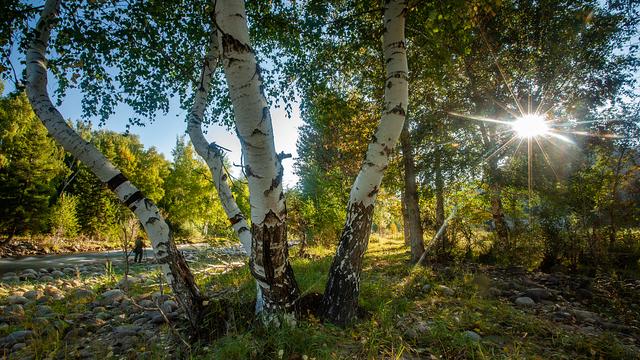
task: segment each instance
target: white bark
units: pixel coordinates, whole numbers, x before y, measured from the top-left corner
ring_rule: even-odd
[[[271,117],[267,101],[264,95],[260,69],[250,42],[244,2],[240,0],[219,0],[216,4],[216,18],[220,40],[220,46],[224,70],[233,107],[237,134],[240,140],[243,151],[244,170],[249,184],[252,228],[252,248],[250,264],[252,273],[262,289],[266,312],[289,312],[295,305],[299,292],[288,258],[288,247],[286,239],[286,214],[285,199],[282,189],[283,168],[281,164],[282,156],[277,154],[275,149]]]
[[[50,100],[47,90],[47,61],[45,56],[49,40],[51,28],[55,25],[61,1],[47,0],[33,34],[34,35],[27,53],[27,82],[26,86],[27,94],[34,111],[48,130],[51,135],[63,148],[82,162],[103,182],[107,184],[125,206],[132,210],[141,222],[152,244],[156,258],[168,283],[189,315],[197,315],[202,307],[202,299],[186,263],[176,248],[171,237],[170,230],[155,204],[148,199],[92,144],[83,140],[65,121],[63,117]]]
[[[323,301],[325,318],[339,325],[349,323],[355,315],[358,302],[359,284],[363,258],[369,239],[373,209],[385,169],[387,168],[390,154],[395,146],[402,130],[407,110],[408,98],[408,69],[404,33],[407,5],[405,0],[385,0],[384,21],[383,49],[386,71],[386,78],[384,90],[384,106],[380,123],[368,148],[365,159],[351,189],[346,221],[330,271]]]
[[[217,66],[219,55],[216,35],[212,34],[208,51],[203,62],[201,74],[194,98],[193,104],[187,120],[188,126],[188,133],[196,151],[205,161],[209,168],[220,200],[227,216],[243,247],[249,257],[251,253],[252,238],[249,226],[244,215],[239,208],[237,204],[227,181],[228,177],[224,168],[224,156],[221,149],[214,143],[209,143],[204,136],[202,129],[202,123],[206,106],[212,78]],[[263,306],[261,287],[257,285],[256,312],[261,312]]]

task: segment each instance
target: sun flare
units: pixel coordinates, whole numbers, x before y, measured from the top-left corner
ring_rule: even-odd
[[[542,116],[535,114],[528,114],[523,116],[516,119],[511,125],[516,134],[521,138],[532,138],[538,136],[548,135],[550,130],[549,126]]]

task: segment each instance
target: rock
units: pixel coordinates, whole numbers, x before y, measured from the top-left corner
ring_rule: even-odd
[[[39,280],[43,282],[51,282],[55,279],[54,278],[48,275],[43,275],[45,276],[41,276]]]
[[[429,292],[431,290],[432,286],[430,284],[426,284],[422,287],[422,291],[425,292]]]
[[[169,313],[173,312],[178,309],[178,305],[175,301],[171,300],[167,300],[162,304],[161,308],[165,313]]]
[[[538,302],[542,300],[548,300],[552,298],[553,297],[552,293],[548,290],[543,288],[529,288],[524,291],[525,295],[530,298],[537,302]]]
[[[29,301],[29,299],[23,296],[11,295],[12,296],[8,296],[7,299],[6,299],[9,304],[16,304],[23,305],[28,303]]]
[[[53,312],[52,308],[46,305],[38,305],[36,308],[36,313],[35,311],[36,316],[46,316],[52,314]]]
[[[455,295],[455,291],[448,287],[444,285],[439,285],[437,289],[438,289],[439,292],[447,296],[453,296]]]
[[[153,302],[153,301],[146,299],[142,300],[139,303],[140,306],[146,308],[151,308],[155,307],[155,304]]]
[[[56,270],[51,272],[51,275],[55,277],[62,277],[66,275],[62,272],[58,270]]]
[[[111,319],[113,317],[112,314],[111,314],[107,312],[98,312],[96,315],[96,319],[105,320]]]
[[[515,304],[518,306],[522,307],[526,307],[533,306],[535,303],[536,302],[532,299],[528,297],[519,297],[515,299]]]
[[[0,340],[0,342],[6,346],[7,347],[11,347],[16,344],[19,343],[24,342],[28,339],[32,337],[33,333],[32,331],[28,330],[19,330],[21,331],[16,331],[10,334],[4,338]]]
[[[26,344],[22,342],[12,345],[11,352],[16,352],[20,350],[21,350],[26,347]]]
[[[142,327],[135,325],[123,325],[114,328],[113,331],[115,334],[123,336],[128,336],[135,335],[142,331]]]
[[[470,340],[476,342],[481,340],[481,336],[475,332],[470,330],[468,330],[464,332],[462,336],[465,338]]]
[[[112,290],[108,290],[101,294],[102,299],[101,300],[101,304],[105,305],[109,305],[121,300],[125,298],[125,294],[122,290],[118,289],[114,289]]]
[[[36,270],[32,269],[26,269],[22,271],[21,275],[31,274],[32,275],[38,276],[39,274]]]
[[[42,291],[38,290],[31,290],[26,292],[22,295],[26,298],[30,300],[35,301],[44,296],[44,293]]]
[[[169,299],[169,298],[166,294],[162,294],[159,292],[154,292],[152,295],[152,300],[154,303],[155,304],[160,304]]]
[[[2,279],[3,282],[10,283],[14,283],[19,281],[20,279],[16,276],[7,276],[5,275]]]
[[[7,306],[5,309],[5,313],[11,316],[21,318],[25,315],[24,309],[22,305],[18,304],[14,304]]]
[[[64,274],[69,275],[74,275],[76,274],[76,270],[72,268],[63,268],[62,271]]]
[[[572,314],[577,318],[575,319],[581,322],[583,322],[594,323],[600,320],[600,317],[595,313],[589,311],[581,310],[577,310],[577,309],[572,311]]]
[[[74,296],[72,297],[82,303],[87,303],[92,301],[96,296],[96,295],[92,290],[81,288],[77,288],[79,289],[74,290],[71,295]]]

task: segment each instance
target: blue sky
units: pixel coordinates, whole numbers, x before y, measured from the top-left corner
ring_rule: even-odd
[[[171,103],[169,112],[165,115],[158,115],[156,121],[143,127],[131,127],[130,132],[139,136],[142,143],[147,147],[156,147],[167,159],[171,159],[171,152],[178,136],[185,134],[186,126],[185,120],[187,112],[180,108],[178,98],[173,98]],[[272,107],[271,112],[273,123],[276,151],[293,154],[293,159],[287,159],[283,161],[284,171],[284,187],[293,187],[299,179],[293,172],[293,164],[297,157],[296,146],[298,135],[298,127],[302,125],[298,103],[292,103],[292,118],[288,117],[283,107],[278,108]],[[240,164],[241,149],[239,141],[235,134],[228,131],[222,126],[209,126],[206,136],[209,141],[214,141],[219,145],[230,150],[227,156],[232,164]],[[74,121],[81,118],[81,93],[75,89],[67,93],[59,109],[64,117]],[[125,131],[131,111],[126,105],[120,105],[103,128],[121,132]],[[53,76],[49,73],[49,93],[52,94],[58,85]],[[22,54],[13,54],[12,59],[14,65],[21,69]],[[14,90],[13,84],[5,81],[5,95],[9,92]],[[239,175],[240,169],[233,166],[232,171],[235,175]]]

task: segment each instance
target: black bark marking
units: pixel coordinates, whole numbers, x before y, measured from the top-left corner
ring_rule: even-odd
[[[155,223],[159,221],[160,221],[160,219],[156,217],[150,217],[146,222],[146,224],[150,225]]]
[[[371,198],[372,197],[376,195],[379,191],[379,187],[378,186],[374,186],[374,187],[371,192],[370,192],[366,195]]]
[[[252,137],[254,135],[259,135],[266,136],[267,134],[263,132],[263,131],[258,128],[255,128],[252,133]]]
[[[401,103],[400,103],[386,113],[389,114],[396,114],[401,116],[405,116],[405,111]]]
[[[295,309],[299,291],[292,269],[288,260],[288,251],[286,233],[286,224],[270,210],[265,217],[265,221],[261,224],[252,224],[252,249],[250,261],[250,269],[254,277],[261,282],[268,285],[262,288],[265,310],[269,312],[288,312]],[[278,274],[275,270],[284,266],[284,271]],[[258,273],[257,268],[263,268],[264,276]]]
[[[283,176],[283,167],[279,165],[278,173],[275,178],[272,179],[272,183],[268,189],[264,191],[264,195],[266,196],[281,185],[282,180]]]
[[[107,187],[112,191],[115,191],[117,188],[128,180],[122,173],[119,173],[113,177],[106,182]]]
[[[236,224],[244,219],[244,216],[241,214],[239,213],[233,216],[234,217],[229,218],[229,220],[232,226]]]
[[[251,177],[250,176],[260,179],[264,178],[263,177],[258,175],[254,173],[249,165],[245,165],[245,173],[247,177]]]
[[[223,173],[220,179],[222,180],[220,181],[226,181],[228,177],[226,173],[224,175]]]
[[[226,33],[222,33],[222,41],[223,49],[224,53],[232,52],[247,53],[252,53],[253,51],[250,45],[241,42],[232,36]]]
[[[125,206],[129,207],[136,202],[142,199],[144,199],[144,196],[141,191],[140,192],[139,190],[134,193],[126,198],[123,203],[124,203]]]
[[[343,229],[336,255],[333,260],[329,273],[329,277],[323,298],[323,307],[322,314],[325,319],[335,324],[343,326],[352,322],[356,315],[358,307],[359,285],[363,256],[368,244],[374,208],[373,204],[366,206],[361,203],[352,203],[347,210],[347,222]]]

